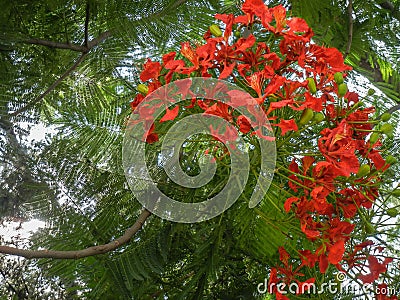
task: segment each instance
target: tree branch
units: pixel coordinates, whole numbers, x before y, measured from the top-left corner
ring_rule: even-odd
[[[348,40],[346,50],[344,57],[344,59],[348,55],[350,54],[353,37],[353,15],[352,17],[353,11],[353,5],[352,0],[349,0],[348,7],[348,21],[349,25],[348,34]]]
[[[85,19],[84,36],[84,44],[87,49],[88,46],[88,29],[89,23],[90,11],[89,0],[86,4],[86,12]]]
[[[125,244],[129,242],[134,235],[141,229],[143,225],[146,220],[151,214],[146,208],[140,215],[135,223],[132,227],[128,228],[124,234],[118,238],[106,244],[95,246],[80,250],[63,251],[49,250],[29,250],[21,249],[13,247],[5,246],[0,246],[0,253],[13,255],[25,257],[26,259],[41,258],[66,259],[77,259],[106,253],[112,251]]]
[[[14,117],[27,110],[39,102],[47,95],[52,91],[68,76],[72,73],[85,58],[88,53],[91,49],[110,36],[111,36],[111,31],[106,31],[101,33],[98,37],[88,42],[88,47],[81,46],[84,50],[81,55],[75,63],[63,74],[44,92],[35,99],[23,107],[14,112],[8,115]],[[42,41],[41,42],[43,45],[47,43],[52,43],[54,42]],[[67,44],[58,44],[61,45],[69,45]]]
[[[53,48],[64,49],[66,49],[79,52],[85,52],[87,51],[87,47],[81,45],[69,43],[62,43],[44,40],[39,39],[35,38],[31,38],[22,42],[29,44],[45,46]]]
[[[400,14],[399,10],[395,8],[395,6],[391,1],[387,0],[383,1],[378,1],[379,6],[386,10],[388,10],[392,15],[395,19],[400,20]]]
[[[49,87],[45,91],[32,101],[27,104],[21,108],[10,114],[8,115],[11,116],[16,116],[23,112],[27,110],[39,102],[47,95],[57,87],[65,78],[71,74],[84,59],[86,57],[87,53],[82,53],[76,62],[63,74]]]
[[[111,36],[112,34],[110,30],[109,30],[102,33],[96,38],[90,41],[88,41],[87,51],[89,51],[94,47],[98,45],[98,44]]]
[[[64,49],[85,53],[89,51],[94,47],[107,38],[111,36],[111,31],[106,31],[102,33],[101,33],[98,37],[90,41],[87,41],[87,46],[70,43],[62,43],[51,41],[34,38],[31,38],[23,41],[23,42],[28,44],[45,46],[53,48],[62,49]],[[86,35],[89,33],[85,33],[85,42],[84,42],[86,45]]]
[[[391,114],[399,110],[400,110],[400,104],[398,104],[394,106],[387,110],[386,113],[390,113]]]
[[[391,11],[395,11],[393,10],[395,9],[393,3],[389,1],[382,1],[378,4],[383,8]]]
[[[0,269],[0,273],[4,279],[9,288],[14,294],[18,296],[19,294],[15,287],[9,282],[5,273]]]

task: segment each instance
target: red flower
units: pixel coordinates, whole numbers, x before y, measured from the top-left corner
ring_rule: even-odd
[[[319,256],[319,268],[321,273],[324,274],[325,274],[327,269],[329,265],[329,262],[327,256],[324,254],[323,254]]]
[[[328,259],[329,263],[333,264],[334,265],[338,264],[342,259],[345,251],[344,242],[344,240],[339,240],[329,248]]]
[[[282,136],[286,134],[286,132],[291,130],[293,131],[297,131],[298,129],[296,122],[292,119],[291,120],[287,120],[281,119],[279,123],[277,124],[271,124],[272,126],[276,126],[280,128],[281,128],[281,134]]]
[[[398,296],[394,295],[390,295],[390,293],[391,289],[389,288],[387,284],[383,283],[379,284],[378,283],[376,290],[376,300],[398,300]]]
[[[134,111],[140,103],[144,100],[145,96],[141,95],[143,94],[138,94],[130,104],[132,111]]]
[[[217,116],[221,117],[230,122],[231,121],[233,120],[232,113],[228,104],[221,102],[217,102],[211,106],[206,108],[204,114],[208,114]]]
[[[284,206],[285,211],[288,212],[290,211],[291,207],[292,204],[297,202],[300,201],[300,198],[296,197],[291,197],[287,199],[286,200]]]
[[[359,275],[358,278],[362,280],[364,284],[371,283],[378,279],[380,274],[386,272],[388,264],[393,261],[393,258],[384,258],[386,259],[381,264],[375,256],[371,255],[368,258],[370,273],[363,275]]]
[[[321,152],[325,157],[327,161],[332,164],[338,176],[342,175],[348,177],[352,173],[357,173],[359,166],[359,162],[355,152],[356,149],[354,140],[352,138],[353,131],[346,121],[347,120],[342,120],[338,127],[331,129],[326,128],[320,133],[324,136],[318,140],[318,145]]]
[[[302,262],[300,266],[306,266],[312,268],[316,265],[315,264],[318,260],[318,255],[317,255],[313,253],[309,250],[299,250],[299,254],[300,252]]]
[[[217,14],[216,13],[215,18],[224,22],[226,26],[224,33],[224,37],[226,41],[227,41],[232,32],[232,27],[234,23],[234,20],[235,18],[233,14]]]
[[[269,22],[273,21],[264,22],[267,20],[262,20],[263,26],[268,29],[272,32],[276,34],[279,34],[283,32],[283,31],[286,27],[287,23],[286,14],[286,9],[281,5],[279,5],[269,9],[273,16],[275,20],[275,27],[270,25]]]
[[[155,128],[153,123],[147,133],[145,133],[144,140],[148,143],[150,144],[155,142],[159,140],[158,135],[158,134],[154,132]]]
[[[251,130],[251,125],[249,121],[246,116],[240,115],[237,119],[237,124],[239,125],[239,129],[241,132],[246,134],[247,133]]]
[[[248,18],[248,23],[252,23],[254,18],[254,16],[258,16],[261,20],[264,26],[264,27],[270,22],[274,19],[270,11],[266,6],[262,0],[247,0],[243,3],[242,7],[242,11],[246,13]]]
[[[151,79],[154,80],[158,80],[159,75],[162,68],[161,64],[158,62],[152,62],[151,59],[148,59],[146,63],[144,65],[144,69],[140,75],[140,79],[143,83],[144,82]]]
[[[177,116],[179,112],[179,106],[176,106],[172,109],[170,109],[166,108],[166,112],[164,116],[161,118],[159,122],[161,123],[167,121],[174,120]]]

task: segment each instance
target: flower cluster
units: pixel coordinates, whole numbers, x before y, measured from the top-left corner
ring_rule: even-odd
[[[246,0],[242,7],[243,15],[237,16],[218,13],[215,18],[224,24],[224,32],[215,24],[204,36],[204,43],[198,46],[184,41],[180,53],[172,52],[164,55],[161,62],[148,59],[140,76],[142,83],[138,88],[140,92],[131,104],[134,111],[146,96],[161,86],[178,79],[190,77],[215,77],[235,83],[251,92],[256,102],[264,111],[275,132],[276,140],[289,141],[294,136],[299,136],[314,125],[323,128],[308,155],[294,155],[287,168],[287,182],[292,195],[284,203],[284,211],[296,216],[306,239],[312,242],[312,249],[298,249],[298,257],[292,257],[282,246],[279,250],[281,264],[271,269],[269,283],[285,282],[288,286],[292,281],[301,284],[314,282],[314,278],[306,278],[301,269],[308,267],[313,268],[318,266],[320,272],[325,273],[331,264],[339,270],[348,272],[360,265],[368,266],[369,272],[357,276],[365,283],[375,282],[386,269],[391,259],[378,260],[373,254],[373,241],[368,241],[351,247],[349,242],[355,227],[354,218],[361,218],[372,231],[361,210],[370,208],[379,195],[380,175],[390,166],[390,162],[383,158],[379,150],[381,136],[371,137],[375,124],[371,118],[375,108],[364,108],[357,93],[348,91],[343,78],[351,68],[344,64],[343,56],[337,49],[320,46],[312,42],[313,32],[302,18],[288,17],[286,9],[281,5],[269,8],[260,0]],[[199,108],[205,113],[216,115],[235,125],[241,133],[263,137],[261,128],[253,128],[246,117],[236,114],[229,104],[212,101],[193,99],[191,105],[184,109]],[[171,121],[178,117],[181,109],[178,105],[170,110],[166,104],[166,113],[158,122]],[[157,125],[149,125],[146,137],[148,144],[158,141]],[[231,93],[231,102],[248,101],[240,98],[240,94]],[[289,299],[282,295],[275,289],[277,299]],[[379,295],[379,299],[398,299],[390,296]],[[390,127],[384,133],[390,134]],[[372,248],[365,255],[366,248]],[[378,246],[375,251],[383,251]]]

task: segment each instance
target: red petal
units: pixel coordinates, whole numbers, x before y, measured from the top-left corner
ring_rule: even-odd
[[[345,241],[341,240],[337,242],[332,246],[330,248],[328,256],[328,261],[332,264],[338,264],[342,259],[343,255],[345,251],[344,242]]]
[[[219,77],[219,79],[224,79],[231,75],[232,72],[236,64],[235,63],[231,63],[233,64],[227,65],[225,63],[224,69],[221,73]]]
[[[291,205],[294,203],[299,201],[300,199],[297,197],[291,197],[289,198],[285,201],[284,208],[286,212],[289,212],[291,208]]]
[[[171,110],[167,108],[166,111],[165,115],[161,118],[159,122],[161,123],[166,121],[173,120],[177,117],[179,110],[179,106],[177,106],[172,109]]]
[[[282,136],[286,134],[286,132],[290,130],[297,131],[298,129],[297,125],[293,119],[287,120],[283,120],[283,119],[277,124],[273,124],[271,125],[280,127],[282,132],[281,133]]]
[[[321,273],[325,274],[328,266],[329,264],[328,265],[328,260],[326,256],[327,255],[321,255],[319,258],[319,266]]]

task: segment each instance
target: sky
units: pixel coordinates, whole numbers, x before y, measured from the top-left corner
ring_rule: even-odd
[[[11,221],[5,221],[0,227],[0,235],[5,241],[9,241],[15,236],[19,236],[24,239],[29,238],[33,232],[34,232],[39,228],[45,226],[45,222],[35,219],[23,223]],[[46,127],[40,123],[30,129],[30,133],[27,138],[27,141],[31,143],[40,141],[45,139],[46,134],[50,134],[55,132],[55,130],[51,128]],[[31,124],[28,123],[21,123],[21,127],[26,128]]]

